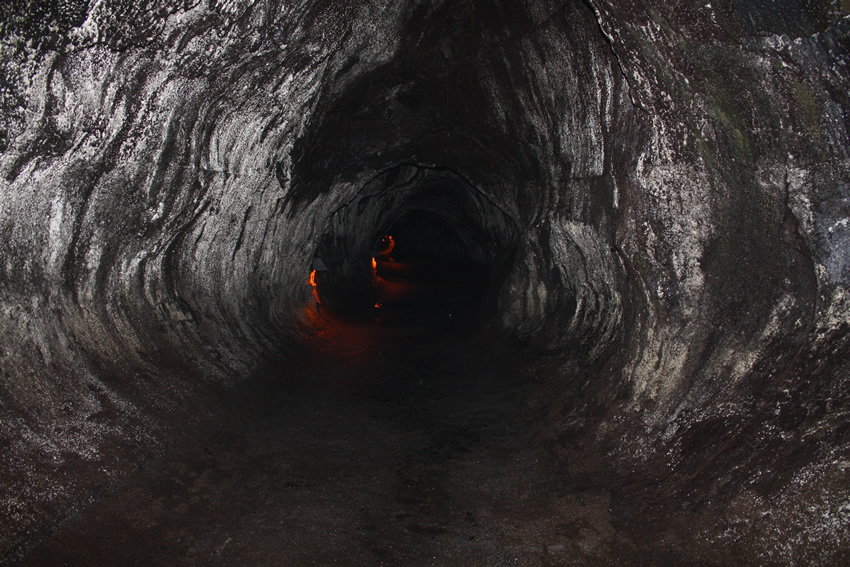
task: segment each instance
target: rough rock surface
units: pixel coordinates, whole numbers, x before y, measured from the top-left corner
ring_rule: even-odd
[[[639,500],[647,523],[669,506],[690,510],[705,546],[737,550],[750,562],[826,564],[848,559],[850,512],[850,153],[850,5],[846,2],[718,0],[710,3],[594,0],[271,1],[25,2],[3,3],[0,93],[0,448],[0,557],[15,560],[55,524],[151,455],[160,453],[173,430],[203,418],[212,400],[259,367],[282,344],[299,340],[312,298],[307,276],[316,253],[328,262],[327,296],[340,304],[366,286],[375,237],[408,209],[428,210],[456,227],[468,259],[489,267],[491,285],[481,327],[510,338],[536,358],[538,427],[554,458],[584,454],[606,470],[624,496]]]

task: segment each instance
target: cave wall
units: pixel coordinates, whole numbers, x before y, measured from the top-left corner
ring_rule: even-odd
[[[649,474],[675,492],[711,508],[711,499],[754,502],[745,521],[737,511],[723,526],[729,538],[758,532],[766,556],[781,562],[817,562],[831,556],[846,507],[846,492],[840,487],[847,431],[841,399],[846,399],[847,270],[846,265],[847,171],[846,16],[827,26],[810,6],[811,22],[792,15],[805,3],[794,3],[793,9],[757,9],[743,3],[666,11],[621,4],[592,3],[629,83],[631,96],[652,122],[652,137],[633,170],[636,191],[627,193],[618,244],[645,290],[640,340],[633,341],[625,376],[632,393],[614,422],[631,412],[653,436],[623,438],[615,426],[611,446],[631,446],[622,467],[631,466],[644,455],[666,453],[664,471]],[[757,520],[767,509],[775,515],[770,522]],[[723,538],[715,535],[706,539],[718,546]],[[567,421],[569,434],[582,426]]]
[[[848,455],[847,382],[850,262],[847,3],[789,1],[776,6],[729,0],[703,6],[666,2],[481,1],[471,2],[153,2],[134,7],[70,1],[44,10],[11,9],[4,19],[0,217],[1,436],[5,453],[2,524],[16,526],[0,542],[5,551],[121,471],[120,459],[140,460],[157,451],[170,425],[203,413],[204,399],[250,374],[282,342],[298,338],[301,311],[312,302],[307,275],[319,249],[344,284],[364,271],[377,226],[405,195],[418,195],[438,211],[457,207],[427,193],[425,180],[443,175],[469,215],[485,217],[473,234],[491,237],[498,274],[491,327],[544,359],[549,370],[541,412],[551,441],[566,448],[592,445],[625,478],[665,479],[673,496],[692,503],[748,497],[788,511],[758,533],[769,557],[786,560],[800,549],[846,545],[847,490],[841,481]],[[796,543],[779,545],[788,533],[804,533]]]

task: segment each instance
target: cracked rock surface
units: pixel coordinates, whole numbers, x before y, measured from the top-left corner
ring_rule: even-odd
[[[449,446],[471,433],[493,440],[498,423],[518,420],[524,433],[499,446],[527,465],[529,493],[498,491],[503,507],[466,509],[489,530],[484,548],[459,544],[466,516],[453,507],[444,519],[404,517],[406,536],[379,524],[362,561],[427,561],[415,545],[392,553],[382,547],[388,538],[448,538],[460,565],[477,550],[496,564],[521,551],[533,562],[604,563],[645,551],[647,560],[839,565],[850,557],[850,290],[850,6],[845,0],[764,2],[723,0],[698,5],[658,0],[407,0],[397,1],[153,0],[143,3],[21,0],[0,5],[0,467],[0,561],[12,563],[51,549],[48,537],[61,524],[96,532],[91,515],[129,497],[141,515],[152,504],[126,486],[154,487],[186,455],[200,475],[205,457],[185,452],[187,431],[212,436],[211,422],[244,423],[249,438],[263,420],[229,399],[252,384],[302,384],[310,342],[356,323],[383,329],[410,326],[464,339],[443,344],[448,354],[469,340],[505,351],[514,378],[493,381],[506,394],[496,412],[449,389],[440,391],[455,404],[469,403],[470,421],[449,429]],[[421,460],[443,431],[414,419],[415,435],[362,446],[426,487],[444,473],[466,488],[482,473],[465,458],[447,458],[435,468]],[[247,539],[226,548],[190,533],[191,551],[174,544],[174,558],[247,550]],[[310,452],[293,438],[259,468],[289,465]],[[400,234],[396,258],[370,264],[382,234]],[[426,340],[403,347],[406,369],[434,354]],[[282,402],[270,428],[298,428],[287,412],[306,411]],[[384,390],[424,412],[418,389]],[[221,442],[262,462],[262,443]],[[260,493],[222,493],[223,499],[275,496],[259,472]],[[290,395],[321,408],[323,397],[299,386]],[[397,442],[410,460],[392,465],[387,448]],[[370,328],[364,335],[391,344],[399,337]],[[413,308],[417,280],[433,297]],[[552,538],[515,537],[532,524]],[[309,283],[316,256],[324,262],[315,290]],[[568,519],[548,526],[533,508]],[[376,376],[409,378],[401,366]],[[378,425],[365,419],[355,429],[365,435]],[[461,416],[450,403],[434,416]],[[415,281],[407,287],[392,278],[400,272]],[[483,361],[466,378],[487,375]],[[340,480],[323,495],[351,488]],[[279,494],[280,509],[298,504]],[[227,470],[233,455],[210,467]]]

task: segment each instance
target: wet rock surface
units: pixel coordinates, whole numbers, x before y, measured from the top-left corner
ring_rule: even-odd
[[[835,565],[847,559],[850,339],[850,157],[848,153],[848,3],[719,1],[697,6],[676,2],[460,0],[385,2],[169,1],[8,3],[0,7],[0,185],[0,559],[12,564],[37,547],[46,561],[77,528],[95,538],[99,521],[116,526],[106,554],[141,545],[133,528],[168,505],[166,540],[189,510],[207,513],[188,487],[233,505],[235,522],[256,512],[238,503],[273,499],[295,550],[306,527],[282,510],[310,498],[343,503],[351,523],[376,527],[373,556],[362,538],[342,538],[362,562],[408,557],[427,565],[424,540],[446,543],[462,560],[479,548],[459,543],[468,510],[489,534],[480,556],[506,562],[509,536],[533,526],[564,539],[515,537],[516,544],[545,564],[561,548],[578,562],[641,561],[612,551],[612,540],[655,560]],[[435,266],[474,266],[476,284],[450,292],[450,301],[473,304],[463,328],[470,340],[494,340],[518,366],[498,389],[517,404],[467,398],[482,382],[445,390],[440,366],[426,377],[452,402],[436,409],[418,390],[387,385],[424,363],[402,347],[395,366],[345,378],[391,398],[352,403],[351,392],[298,390],[311,363],[304,355],[317,333],[333,332],[314,305],[370,320],[381,293],[371,261],[390,228]],[[463,447],[466,433],[493,441],[470,449],[491,467],[529,476],[530,501],[488,519],[469,508],[461,492],[484,482],[484,470],[456,453],[433,467],[418,459],[444,438]],[[365,334],[396,348],[403,330],[428,325],[446,334],[418,352],[440,348],[472,377],[489,376],[488,354],[470,362],[449,340],[461,323],[449,322],[438,293],[423,310],[415,291],[388,299],[386,324]],[[359,443],[380,462],[372,494],[399,522],[381,524],[346,491],[369,476],[365,461],[349,480],[336,471],[321,488],[276,494],[277,470],[320,462],[342,469]],[[186,562],[192,548],[205,557],[251,549],[206,518],[166,546]],[[458,471],[447,519],[419,508],[425,492],[406,505],[389,497],[403,485],[399,470],[427,488]],[[272,410],[257,398],[236,409],[220,400],[269,379],[283,411]],[[398,399],[446,420],[446,428],[410,415],[409,431],[397,431],[389,410]],[[340,421],[330,407],[358,425],[357,443],[339,444]],[[502,502],[523,497],[506,483],[473,498]],[[328,460],[303,443],[300,417],[318,428],[313,444],[328,447]],[[209,456],[180,440],[193,430],[221,453]],[[559,531],[543,521],[543,511],[584,524]],[[577,512],[577,486],[586,486],[591,516]],[[284,352],[280,377],[256,377]],[[500,423],[517,423],[517,434],[494,441]],[[279,432],[286,448],[272,449],[262,430]],[[309,284],[316,255],[326,264],[315,287]],[[332,347],[312,362],[350,358]],[[384,546],[387,539],[402,542],[397,556]],[[367,442],[371,434],[387,436],[387,444]]]

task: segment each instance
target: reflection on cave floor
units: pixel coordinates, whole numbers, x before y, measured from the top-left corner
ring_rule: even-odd
[[[212,425],[172,447],[168,454],[63,526],[29,556],[27,565],[177,565],[181,564],[260,565],[550,565],[597,563],[625,557],[635,545],[613,527],[606,490],[580,489],[547,468],[544,452],[535,439],[524,401],[526,386],[517,381],[518,363],[507,349],[490,349],[460,333],[447,334],[419,328],[347,323],[329,324],[319,317],[297,360],[253,380],[230,398]]]

